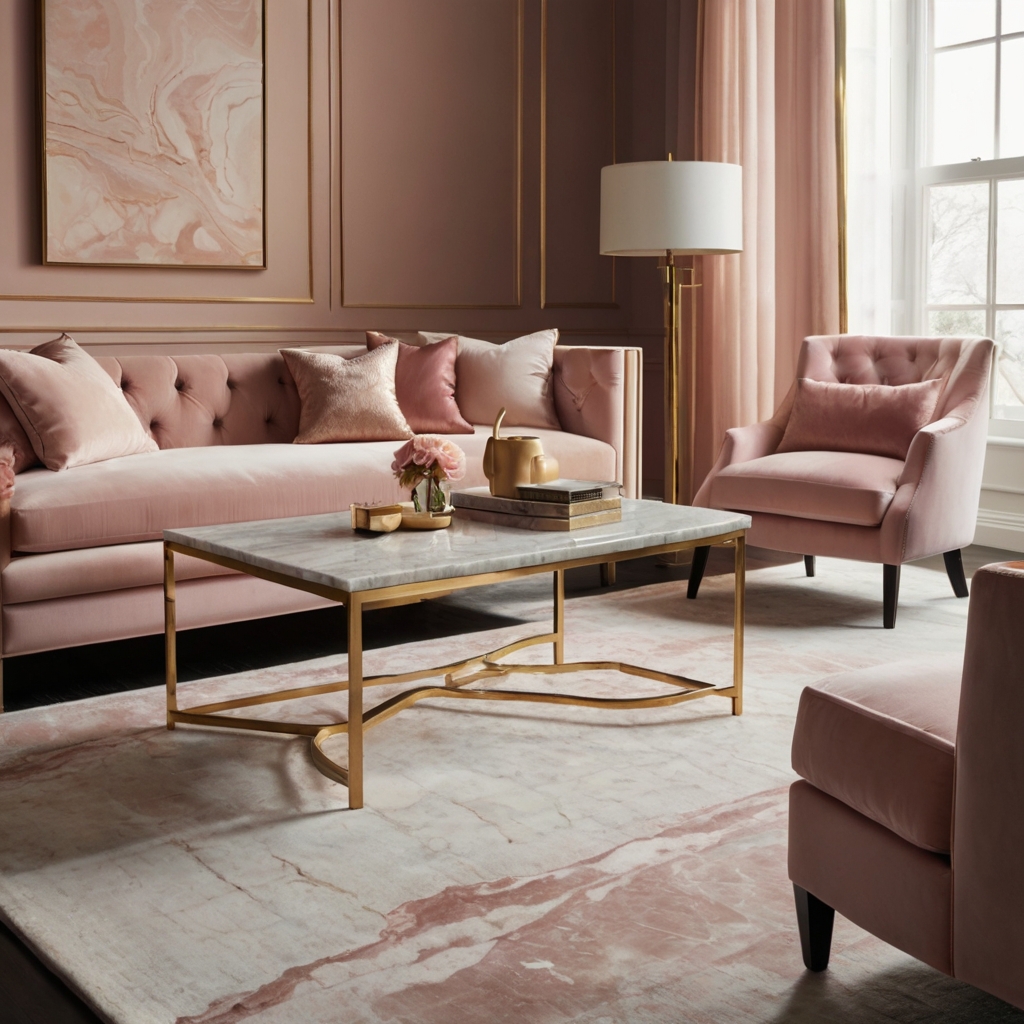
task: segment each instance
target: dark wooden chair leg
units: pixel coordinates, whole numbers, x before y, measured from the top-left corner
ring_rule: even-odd
[[[816,573],[816,557],[812,555],[804,555],[803,558],[806,577],[814,577]]]
[[[616,562],[607,562],[601,563],[600,570],[601,584],[603,587],[614,586],[616,582]]]
[[[829,962],[835,910],[794,883],[794,892],[798,924],[804,965],[809,971],[820,972],[827,968]]]
[[[886,564],[883,567],[883,616],[884,628],[892,630],[895,626],[898,600],[901,566]]]
[[[689,572],[687,594],[687,599],[696,599],[703,576],[705,572],[710,551],[710,546],[698,546],[693,551]]]
[[[966,580],[962,560],[961,549],[956,549],[943,554],[946,572],[956,597],[965,598],[969,596],[968,586]]]

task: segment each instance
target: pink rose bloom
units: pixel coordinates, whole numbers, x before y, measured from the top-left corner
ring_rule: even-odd
[[[436,465],[444,479],[451,481],[461,480],[465,472],[465,454],[459,446],[437,435],[417,435],[407,442],[394,453],[395,458],[391,468],[397,475],[411,465],[421,466],[426,470]]]

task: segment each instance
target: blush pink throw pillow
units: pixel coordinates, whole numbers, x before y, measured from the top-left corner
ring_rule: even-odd
[[[462,416],[471,423],[492,425],[501,408],[507,409],[504,424],[509,426],[561,429],[554,403],[553,380],[553,357],[559,334],[556,329],[547,329],[500,344],[458,336],[457,381],[456,397]],[[436,344],[449,336],[419,331],[419,338],[427,345]]]
[[[295,382],[300,399],[300,422],[295,444],[408,439],[413,434],[398,404],[395,389],[395,372],[399,346],[392,343],[350,359],[335,354],[294,349],[279,350]]]
[[[59,470],[139,453],[157,451],[158,445],[147,433],[119,388],[97,362],[66,334],[29,352],[0,350],[0,390],[20,423],[35,453],[48,469]]]
[[[904,460],[915,434],[931,421],[945,382],[943,378],[902,385],[865,385],[825,382],[799,378],[793,406],[778,452],[805,451],[835,451],[877,455]]]
[[[385,344],[398,342],[398,358],[395,375],[395,384],[398,403],[412,430],[416,433],[452,434],[473,432],[473,426],[463,418],[455,398],[458,339],[454,336],[434,345],[421,347],[408,345],[375,331],[366,331],[367,348],[371,351]]]

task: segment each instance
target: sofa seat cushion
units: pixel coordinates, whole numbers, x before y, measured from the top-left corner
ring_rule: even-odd
[[[58,473],[36,468],[19,475],[11,507],[12,548],[18,553],[46,552],[161,539],[164,529],[345,511],[351,503],[388,503],[408,498],[390,472],[397,441],[315,445],[267,444],[170,449],[111,460]],[[546,452],[559,460],[565,475],[585,479],[613,479],[615,471],[615,450],[605,442],[560,431],[536,430]],[[453,435],[449,438],[467,453],[467,472],[462,486],[485,485],[481,459],[490,428],[478,427],[473,434]]]
[[[758,512],[864,526],[878,526],[891,503],[904,465],[902,461],[882,456],[826,451],[800,451],[775,454],[728,466],[713,479],[710,491],[710,505],[716,508],[748,512]]]
[[[793,738],[792,761],[794,770],[811,784],[922,849],[943,854],[950,854],[954,774],[954,756],[961,677],[960,660],[942,656],[845,673],[803,689]]]

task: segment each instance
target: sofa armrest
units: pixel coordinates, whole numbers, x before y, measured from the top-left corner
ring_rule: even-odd
[[[554,350],[553,385],[556,412],[563,430],[606,442],[616,450],[616,471],[626,497],[637,498],[641,497],[642,477],[641,445],[642,387],[642,350],[636,348],[557,346]]]
[[[881,547],[883,562],[896,564],[964,547],[972,542],[975,533],[987,434],[987,419],[979,411],[967,419],[952,414],[926,426],[914,437],[893,499],[881,524]]]
[[[693,506],[710,507],[710,493],[713,480],[723,469],[732,464],[746,462],[775,453],[785,429],[774,419],[741,427],[731,428],[727,431],[718,459],[701,486],[693,501]]]
[[[1021,852],[1024,847],[1024,670],[1020,649],[1020,624],[1024,616],[1024,561],[990,565],[975,573],[972,583],[958,721],[953,824],[953,975],[1020,1007],[1024,1006],[1024,876],[1021,870]]]

